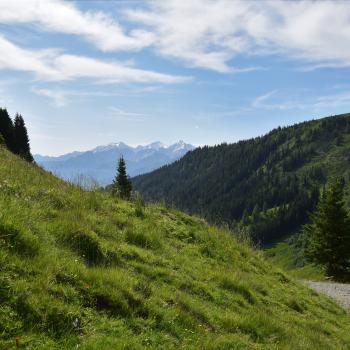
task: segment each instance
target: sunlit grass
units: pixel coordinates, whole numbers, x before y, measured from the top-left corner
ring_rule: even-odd
[[[320,281],[325,280],[325,272],[318,266],[306,261],[301,252],[300,249],[294,247],[290,242],[286,241],[281,241],[270,247],[265,249],[265,254],[270,262],[272,264],[286,270],[289,274],[298,279],[304,279],[309,280]]]
[[[23,349],[145,349],[340,349],[346,349],[350,343],[350,318],[334,303],[301,285],[267,261],[261,253],[254,251],[245,243],[238,241],[226,230],[209,226],[202,220],[160,205],[148,206],[140,209],[140,205],[118,200],[105,193],[84,191],[57,179],[39,168],[18,159],[4,150],[0,151],[0,349],[16,349],[16,341]]]

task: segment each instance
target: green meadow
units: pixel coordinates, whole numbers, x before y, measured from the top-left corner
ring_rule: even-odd
[[[261,252],[253,250],[248,243],[226,230],[208,225],[204,220],[161,205],[142,206],[142,204],[120,200],[98,190],[87,191],[58,179],[35,165],[25,162],[2,148],[0,152],[0,349],[77,349],[86,350],[133,349],[350,349],[350,316],[332,301],[303,286],[292,277],[270,263]]]

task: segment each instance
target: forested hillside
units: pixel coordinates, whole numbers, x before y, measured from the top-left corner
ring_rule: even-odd
[[[350,341],[350,319],[346,312],[326,298],[297,283],[277,268],[270,265],[259,252],[255,252],[246,244],[235,239],[228,231],[210,226],[200,219],[160,205],[143,207],[98,191],[87,191],[57,179],[32,163],[22,160],[0,146],[0,349],[70,350],[151,349],[287,349],[346,349]]]
[[[331,175],[341,176],[348,190],[350,163],[350,114],[335,116],[275,129],[264,136],[232,144],[223,144],[212,147],[205,146],[194,150],[178,161],[148,174],[134,178],[133,183],[136,189],[142,192],[147,200],[152,201],[165,200],[169,205],[173,205],[190,213],[197,213],[213,222],[232,225],[243,224],[248,227],[255,239],[266,243],[297,229],[307,220],[309,212],[313,210],[317,201],[320,188]]]

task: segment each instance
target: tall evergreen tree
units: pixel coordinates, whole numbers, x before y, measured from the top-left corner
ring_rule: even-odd
[[[117,194],[122,198],[126,199],[130,199],[132,189],[132,185],[131,181],[126,172],[126,166],[125,161],[123,157],[122,156],[119,160],[118,165],[117,174],[113,182],[112,189],[113,189],[113,193]]]
[[[32,163],[33,159],[33,158],[31,154],[30,147],[29,139],[27,131],[23,117],[21,115],[17,114],[14,121],[14,129],[15,143],[14,152],[19,155],[23,158]]]
[[[315,211],[311,216],[311,223],[304,226],[304,233],[307,239],[306,255],[312,261],[324,267],[328,276],[333,276],[335,279],[342,280],[350,278],[350,219],[345,207],[343,196],[343,190],[340,180],[332,180],[324,189],[321,194],[320,198]]]
[[[15,142],[14,137],[14,126],[12,120],[9,115],[6,109],[0,108],[0,133],[3,137],[4,140],[7,147],[10,151],[14,151]]]

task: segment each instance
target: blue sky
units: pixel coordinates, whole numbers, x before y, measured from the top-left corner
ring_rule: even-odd
[[[214,144],[234,141],[263,134],[277,126],[350,111],[350,3],[346,1],[330,2],[304,2],[207,0],[125,1],[74,1],[40,0],[14,1],[1,0],[0,8],[0,106],[7,107],[12,115],[19,111],[27,121],[33,153],[56,155],[75,150],[86,150],[102,144],[120,141],[133,145],[160,141],[169,144],[182,139],[195,145]]]

